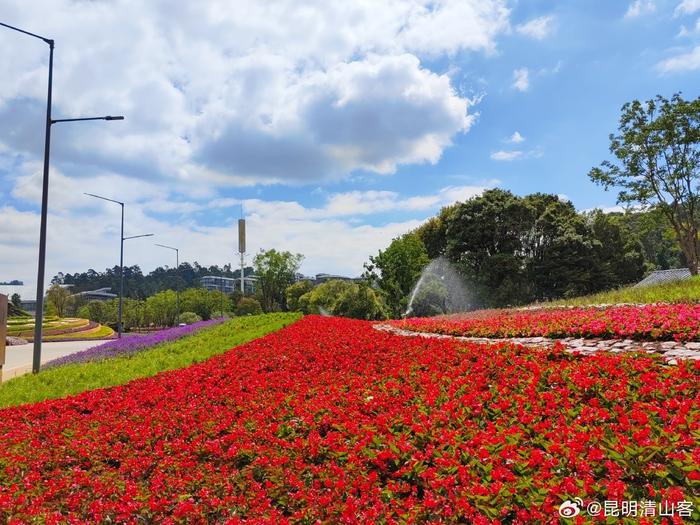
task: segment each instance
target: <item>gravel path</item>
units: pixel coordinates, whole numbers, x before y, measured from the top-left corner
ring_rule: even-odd
[[[488,338],[457,336],[404,330],[385,324],[375,324],[373,328],[404,336],[418,336],[432,338],[447,338],[476,343],[489,343],[508,342],[528,347],[553,347],[558,340],[564,347],[567,352],[589,355],[601,351],[607,351],[616,353],[638,351],[660,354],[668,364],[677,364],[678,360],[690,359],[695,360],[700,360],[700,342],[693,342],[681,343],[673,341],[660,341],[644,342],[625,339],[594,339],[572,338],[554,339],[543,337],[502,338]]]

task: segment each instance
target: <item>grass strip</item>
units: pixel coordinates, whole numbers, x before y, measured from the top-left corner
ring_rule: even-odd
[[[298,320],[302,315],[294,313],[278,313],[264,315],[241,317],[166,344],[125,357],[119,357],[102,361],[67,365],[43,371],[38,374],[27,374],[0,384],[0,408],[38,402],[48,399],[60,398],[89,390],[120,385],[135,379],[151,376],[167,370],[183,368],[280,329]]]
[[[581,306],[599,304],[611,304],[630,303],[634,304],[669,303],[695,303],[700,302],[700,275],[689,279],[673,281],[661,284],[638,287],[630,286],[610,291],[579,297],[554,301],[540,304],[546,306]]]

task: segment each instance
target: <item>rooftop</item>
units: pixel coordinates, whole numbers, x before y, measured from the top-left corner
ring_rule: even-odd
[[[660,284],[673,281],[684,280],[690,278],[691,274],[688,268],[676,268],[678,269],[658,270],[652,272],[641,281],[634,286],[636,287]]]

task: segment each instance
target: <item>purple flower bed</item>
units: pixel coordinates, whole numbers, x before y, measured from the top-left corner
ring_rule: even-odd
[[[70,364],[94,361],[129,355],[145,350],[162,343],[169,342],[194,333],[202,329],[223,323],[228,318],[218,318],[210,320],[197,322],[187,326],[170,328],[142,336],[132,336],[111,340],[107,342],[51,361],[43,365],[44,369]]]

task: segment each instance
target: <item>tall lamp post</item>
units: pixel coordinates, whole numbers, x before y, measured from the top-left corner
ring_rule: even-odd
[[[161,247],[172,250],[176,251],[176,277],[179,277],[179,249],[169,246],[155,243],[155,245]],[[176,324],[179,324],[180,311],[179,302],[179,280],[176,286]]]
[[[40,230],[36,308],[32,372],[36,373],[40,372],[43,314],[44,286],[47,227],[47,215],[49,180],[50,139],[52,125],[61,122],[70,122],[94,120],[123,120],[124,116],[109,116],[66,119],[52,119],[52,84],[53,70],[54,40],[29,32],[7,24],[0,22],[0,26],[41,40],[49,45],[49,62],[46,118],[45,123],[45,141],[41,209]]]
[[[124,241],[126,240],[144,237],[149,237],[155,235],[152,233],[126,237],[124,235],[124,202],[118,201],[94,194],[88,193],[84,193],[85,195],[118,204],[121,206],[121,224],[120,247],[120,280],[119,295],[118,318],[118,338],[122,338],[123,327],[122,323],[123,307],[124,270],[123,267]]]

